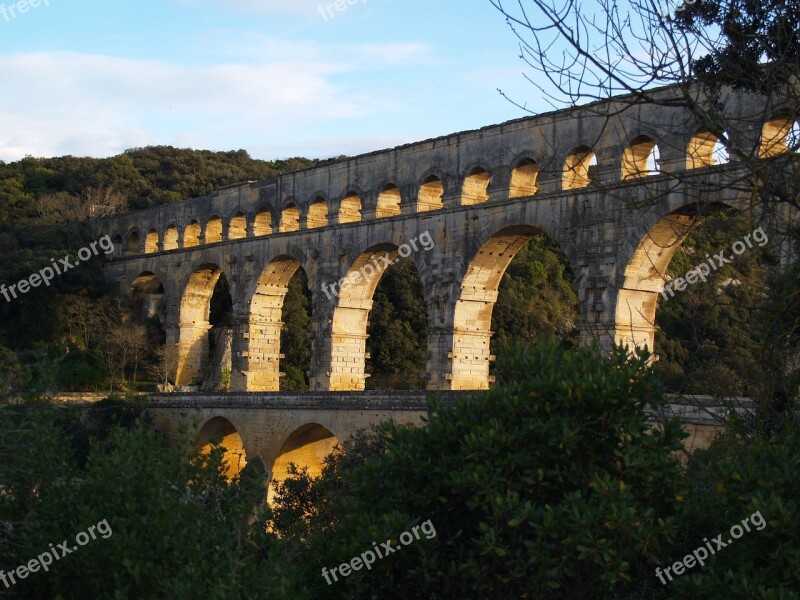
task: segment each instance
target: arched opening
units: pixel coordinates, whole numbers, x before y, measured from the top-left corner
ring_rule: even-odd
[[[179,236],[177,228],[175,225],[170,225],[166,230],[164,234],[164,251],[174,250],[178,248],[178,242]]]
[[[399,188],[395,185],[389,184],[381,191],[378,197],[376,213],[376,218],[380,218],[396,216],[401,214],[401,194]]]
[[[311,229],[324,227],[328,225],[328,208],[326,200],[320,197],[316,197],[309,207],[307,223],[307,228]]]
[[[665,266],[663,290],[658,294],[655,315],[646,315],[654,324],[655,335],[651,351],[655,353],[654,370],[661,378],[667,392],[684,395],[702,394],[717,397],[759,397],[775,371],[775,363],[764,359],[763,346],[765,331],[773,331],[774,315],[783,312],[774,302],[781,297],[775,276],[781,269],[778,249],[769,243],[769,227],[748,211],[712,205],[697,218],[696,224],[676,249],[670,263]],[[786,365],[787,355],[782,352],[777,361]]]
[[[197,247],[199,243],[201,232],[201,228],[199,224],[196,220],[192,220],[186,227],[184,231],[184,237],[183,248]]]
[[[407,257],[412,253],[411,245],[405,244],[399,248],[390,244],[379,244],[362,253],[352,264],[342,282],[341,290],[338,283],[323,285],[323,291],[329,299],[337,303],[332,322],[330,357],[330,372],[327,384],[329,390],[334,391],[364,390],[366,386],[367,332],[376,289],[387,269],[400,255]],[[414,240],[419,249],[421,241]]]
[[[307,468],[309,476],[318,477],[322,472],[325,458],[335,451],[339,441],[331,431],[319,424],[313,423],[303,426],[294,431],[283,444],[272,467],[272,483],[269,490],[267,499],[270,504],[275,495],[274,487],[281,484],[288,477],[290,465],[294,464],[300,469]]]
[[[537,180],[539,172],[539,167],[537,163],[530,159],[522,159],[512,171],[509,193],[510,198],[526,197],[535,195],[538,189],[537,184]]]
[[[687,160],[686,169],[693,169],[714,166],[728,163],[729,159],[727,151],[724,145],[716,135],[707,130],[700,130],[690,140],[687,152]]]
[[[164,295],[164,288],[162,283],[158,277],[152,272],[143,272],[134,280],[131,286],[131,295],[135,305],[144,319],[155,317],[163,317],[165,314]]]
[[[594,179],[593,174],[596,170],[597,160],[595,153],[587,146],[579,146],[571,151],[568,155],[564,165],[562,177],[562,187],[564,191],[584,188],[590,185]]]
[[[633,140],[631,144],[625,149],[622,159],[622,180],[636,179],[660,173],[659,161],[660,155],[657,145],[654,140],[646,136],[639,136]]]
[[[135,255],[140,253],[141,251],[140,237],[138,233],[134,231],[129,234],[126,247],[126,255]]]
[[[495,234],[482,246],[471,260],[463,280],[454,315],[450,388],[456,390],[486,390],[491,382],[490,367],[494,360],[493,346],[504,350],[514,341],[528,341],[542,335],[557,335],[562,338],[576,339],[577,295],[572,288],[573,275],[569,263],[555,240],[537,228],[525,225],[506,228]],[[499,334],[496,340],[492,338],[495,331]],[[498,301],[502,290],[503,302]]]
[[[443,203],[444,185],[439,177],[431,176],[424,181],[420,187],[418,197],[418,212],[424,212],[441,209],[444,207]]]
[[[361,216],[362,203],[358,194],[351,192],[346,195],[342,200],[339,212],[339,223],[343,224],[348,223],[360,222],[362,217]]]
[[[151,229],[146,236],[145,241],[145,254],[155,253],[159,251],[159,237],[158,233],[155,229]]]
[[[310,296],[307,279],[299,262],[290,256],[280,256],[271,261],[260,274],[253,297],[250,302],[248,324],[243,389],[247,391],[275,392],[281,390],[293,390],[308,389],[306,370],[310,367],[310,343],[308,337],[310,329]],[[288,314],[283,308],[288,304]]]
[[[247,225],[246,216],[241,212],[237,212],[230,222],[228,230],[228,239],[232,240],[245,238],[247,235]]]
[[[773,157],[789,151],[796,152],[800,149],[800,124],[791,116],[784,115],[771,119],[764,123],[763,127],[759,152],[759,156],[763,158]]]
[[[655,316],[659,294],[664,290],[666,270],[674,255],[689,233],[703,219],[690,210],[678,210],[659,220],[640,242],[624,272],[624,282],[618,294],[615,316],[615,341],[620,344],[626,344],[630,346],[647,346],[652,352],[654,348]]]
[[[209,244],[222,242],[223,238],[223,223],[221,217],[217,216],[212,216],[206,224],[205,243]]]
[[[300,216],[298,206],[294,203],[288,203],[281,214],[280,229],[280,233],[298,231],[300,226],[299,220]]]
[[[230,376],[232,329],[232,301],[227,279],[221,269],[215,265],[209,264],[197,269],[189,279],[183,294],[180,306],[180,328],[176,382],[178,386],[202,385],[204,389],[212,390],[226,387],[225,382]]]
[[[143,272],[131,283],[130,296],[134,321],[142,324],[146,327],[147,343],[148,347],[142,362],[149,365],[147,371],[150,376],[151,390],[154,383],[156,386],[169,384],[173,377],[177,366],[175,348],[168,349],[166,345],[166,332],[165,327],[167,310],[164,286],[159,278],[153,272]]]
[[[465,206],[483,203],[489,200],[488,188],[491,180],[490,174],[484,168],[476,167],[468,173],[463,182],[461,204]]]
[[[256,237],[268,235],[272,233],[272,217],[269,210],[264,210],[257,213],[254,222],[254,234]]]
[[[120,235],[115,235],[112,239],[112,243],[114,248],[113,253],[113,257],[117,258],[122,257],[124,252],[123,237]]]
[[[196,448],[201,455],[209,455],[215,447],[224,449],[223,457],[226,477],[230,482],[237,477],[247,464],[246,452],[241,436],[231,422],[222,417],[215,417],[208,421],[201,429],[197,437]]]
[[[421,390],[426,388],[426,365],[428,337],[428,315],[423,284],[412,258],[398,258],[396,265],[386,266],[384,260],[377,264],[372,263],[376,270],[381,267],[386,269],[375,290],[368,319],[365,368],[366,378],[365,387],[369,390]],[[401,253],[406,254],[406,249],[401,247]]]

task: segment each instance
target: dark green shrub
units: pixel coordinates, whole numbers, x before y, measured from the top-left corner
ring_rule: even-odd
[[[704,543],[703,538],[711,540],[721,533],[726,547],[719,549],[702,567],[696,566],[667,585],[676,599],[688,597],[775,600],[800,597],[800,548],[797,541],[800,537],[800,429],[788,422],[783,429],[771,436],[746,439],[730,432],[722,436],[706,451],[697,452],[688,472],[694,488],[686,505],[685,542],[673,551],[671,562],[678,561]],[[757,512],[765,519],[766,525],[760,530],[751,525],[751,530],[729,544],[731,527]]]
[[[661,591],[651,573],[674,546],[684,492],[682,470],[675,454],[684,435],[676,421],[667,422],[660,431],[650,428],[642,407],[663,403],[660,385],[648,366],[646,353],[628,359],[620,349],[605,359],[595,347],[567,351],[556,341],[547,341],[526,352],[517,349],[499,365],[500,384],[494,389],[448,409],[434,404],[426,428],[410,429],[387,423],[380,428],[386,449],[343,475],[349,486],[337,489],[340,507],[324,532],[308,532],[305,583],[316,598],[582,598],[653,597]],[[388,540],[397,547],[400,534],[429,519],[437,534],[431,539],[424,538],[329,586],[322,577],[322,568],[331,569]]]

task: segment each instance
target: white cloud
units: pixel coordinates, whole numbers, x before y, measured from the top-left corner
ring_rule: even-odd
[[[27,154],[45,156],[68,154],[108,156],[130,147],[152,144],[170,144],[209,148],[239,148],[243,143],[264,148],[297,147],[296,138],[316,126],[391,110],[397,94],[394,89],[357,89],[337,81],[337,75],[426,60],[426,46],[410,44],[329,48],[293,43],[291,50],[276,51],[269,62],[234,63],[205,66],[185,66],[163,61],[130,59],[80,53],[46,52],[5,56],[0,62],[0,77],[6,90],[23,90],[0,95],[0,160],[16,160]],[[277,48],[281,42],[270,40],[263,42]],[[320,148],[328,145],[320,140],[310,144]]]

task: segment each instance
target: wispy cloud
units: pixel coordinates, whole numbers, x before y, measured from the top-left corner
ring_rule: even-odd
[[[391,109],[397,90],[376,88],[356,89],[337,78],[342,74],[409,64],[424,60],[426,47],[415,44],[382,45],[378,53],[373,45],[331,48],[293,43],[291,52],[274,40],[261,40],[275,48],[267,62],[231,63],[202,66],[186,66],[163,61],[130,59],[68,52],[44,52],[5,56],[0,63],[0,77],[6,90],[25,90],[24,94],[0,94],[0,160],[15,160],[24,155],[49,156],[67,153],[106,156],[133,146],[161,143],[211,148],[234,147],[243,140],[259,140],[254,145],[271,148],[270,138],[292,141],[292,131],[322,123],[362,117]],[[330,145],[322,140],[312,144],[319,148]]]

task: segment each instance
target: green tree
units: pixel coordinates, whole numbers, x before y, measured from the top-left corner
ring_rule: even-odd
[[[406,258],[389,268],[383,275],[374,294],[368,332],[367,351],[371,357],[367,364],[367,370],[371,377],[367,381],[368,389],[424,389],[424,375],[426,368],[427,333],[428,319],[422,283],[412,259]]]
[[[676,454],[683,434],[677,421],[668,421],[656,430],[649,425],[642,407],[663,405],[660,383],[647,365],[647,354],[628,357],[618,348],[606,359],[595,347],[568,351],[556,340],[546,340],[529,351],[516,350],[499,363],[499,386],[448,409],[434,403],[425,428],[407,428],[388,423],[381,426],[381,440],[373,442],[377,451],[351,469],[324,471],[322,484],[337,492],[333,499],[341,508],[326,508],[321,517],[328,520],[304,532],[305,583],[314,597],[469,598],[586,598],[653,597],[660,585],[652,576],[654,566],[665,563],[680,528],[679,516],[686,489]],[[429,519],[437,531],[434,539],[423,539],[328,587],[320,574],[322,567],[334,567],[389,539],[395,547],[400,534]]]
[[[49,550],[49,545],[67,540],[72,547],[76,535],[103,520],[111,533],[95,539],[54,563],[48,572],[32,573],[14,586],[12,593],[33,599],[136,598],[303,598],[288,587],[291,564],[276,568],[275,546],[258,525],[257,515],[264,502],[263,470],[247,469],[232,483],[227,483],[223,461],[224,449],[217,447],[208,455],[187,454],[184,447],[170,445],[147,424],[108,406],[94,410],[90,422],[96,426],[86,430],[79,415],[45,404],[0,406],[0,523],[0,563],[7,572]],[[111,408],[123,419],[107,419],[98,431],[97,424]]]

